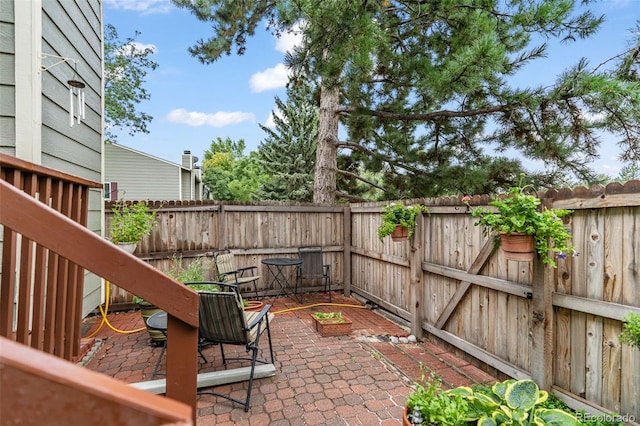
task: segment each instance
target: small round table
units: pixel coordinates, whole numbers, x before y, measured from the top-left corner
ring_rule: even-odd
[[[280,287],[278,292],[276,298],[283,294],[287,296],[291,296],[287,289],[291,290],[291,286],[288,278],[285,272],[287,267],[296,267],[302,263],[302,260],[298,258],[268,258],[262,260],[261,263],[265,264],[270,272],[272,277],[272,283],[277,283]],[[297,296],[294,289],[293,297],[297,300]]]
[[[164,373],[159,373],[158,368],[165,352],[167,343],[166,337],[167,333],[167,311],[160,311],[150,316],[147,320],[147,324],[148,328],[162,332],[165,336],[161,351],[151,376],[151,380],[155,380],[154,379],[156,375],[164,375]]]

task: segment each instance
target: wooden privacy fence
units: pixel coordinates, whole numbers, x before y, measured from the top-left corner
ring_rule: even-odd
[[[558,261],[558,269],[545,268],[537,259],[533,262],[507,261],[502,253],[474,222],[468,207],[457,198],[403,200],[404,204],[420,203],[429,206],[430,213],[419,218],[415,236],[410,242],[396,243],[389,238],[379,241],[376,231],[384,203],[366,203],[337,206],[250,204],[225,204],[205,202],[154,204],[159,210],[159,225],[142,244],[139,256],[161,269],[166,269],[169,257],[177,252],[187,259],[217,250],[230,249],[239,256],[239,266],[257,265],[261,267],[261,290],[267,290],[267,271],[260,262],[267,257],[294,257],[299,246],[322,245],[325,251],[325,261],[332,264],[332,281],[347,294],[353,292],[405,320],[418,337],[426,334],[497,371],[514,378],[532,378],[574,407],[596,412],[606,410],[640,418],[640,350],[618,343],[621,320],[627,313],[640,311],[640,182],[633,181],[623,185],[547,192],[541,195],[544,205],[575,210],[568,220],[579,256]],[[470,202],[472,206],[487,205],[489,196],[474,196]],[[116,292],[114,303],[131,300],[129,293]]]
[[[259,291],[265,294],[276,292],[268,268],[260,262],[268,257],[297,257],[299,246],[323,246],[325,262],[331,264],[332,282],[340,289],[344,282],[345,216],[345,208],[340,206],[299,205],[266,203],[244,204],[229,204],[207,201],[149,202],[150,207],[157,212],[157,225],[149,236],[143,239],[136,252],[137,256],[163,271],[169,270],[173,256],[180,258],[185,266],[199,256],[205,256],[205,279],[215,279],[213,254],[222,250],[229,250],[235,253],[237,267],[258,266],[261,278],[258,282]],[[116,304],[130,302],[132,295],[116,286],[112,286],[111,303]],[[110,221],[112,203],[106,203],[107,236]],[[313,291],[323,283],[305,282],[306,290]],[[288,273],[295,273],[292,268]]]
[[[502,253],[475,223],[466,206],[457,198],[413,200],[404,203],[418,202],[429,206],[430,214],[419,219],[416,235],[410,243],[393,243],[390,239],[380,242],[376,235],[381,203],[351,205],[352,231],[352,265],[351,290],[407,320],[413,332],[420,335],[423,331],[513,378],[532,378],[576,408],[614,411],[640,420],[640,350],[618,343],[621,320],[628,312],[640,312],[640,182],[634,181],[625,185],[611,184],[605,188],[550,191],[540,197],[547,206],[575,210],[568,223],[579,255],[558,261],[558,269],[545,268],[537,259],[533,262],[507,261]],[[490,198],[476,196],[471,199],[471,206],[486,205]]]

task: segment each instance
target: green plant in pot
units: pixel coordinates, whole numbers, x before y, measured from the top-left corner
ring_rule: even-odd
[[[540,200],[534,196],[524,193],[525,187],[512,187],[507,196],[493,200],[489,204],[497,210],[493,210],[480,207],[471,210],[472,216],[480,219],[474,224],[483,226],[485,235],[490,230],[498,232],[502,239],[504,249],[505,241],[504,236],[521,235],[531,236],[533,247],[540,257],[543,263],[551,267],[556,267],[555,257],[564,258],[568,255],[577,255],[571,242],[572,238],[569,230],[563,222],[562,218],[571,214],[571,210],[557,209],[540,210]],[[517,261],[526,259],[514,257]]]
[[[428,207],[417,204],[406,206],[399,203],[392,203],[383,207],[381,218],[382,222],[377,229],[377,234],[381,242],[386,236],[393,235],[397,228],[402,229],[406,232],[401,239],[410,239],[415,231],[416,219],[420,213],[428,213]]]
[[[118,200],[112,208],[113,216],[109,228],[110,239],[113,243],[122,245],[125,244],[134,245],[133,249],[135,249],[135,245],[144,237],[150,234],[152,230],[156,225],[156,212],[151,210],[146,202],[142,201],[132,203],[128,203],[123,200]]]

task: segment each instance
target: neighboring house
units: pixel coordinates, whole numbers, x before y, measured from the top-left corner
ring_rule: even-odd
[[[174,163],[118,144],[105,142],[104,175],[104,199],[114,201],[118,199],[133,200],[203,200],[203,190],[201,169],[195,165],[198,159],[186,150],[181,156],[181,164]]]
[[[103,122],[102,118],[103,104],[102,64],[103,58],[103,19],[102,0],[61,1],[39,0],[0,0],[0,152],[28,161],[96,182],[102,182]],[[82,311],[84,317],[101,303],[101,279],[91,274],[86,274],[84,282],[84,297]],[[103,221],[103,203],[101,190],[95,189],[90,191],[88,229],[102,235]],[[78,100],[79,89],[74,87],[70,97],[70,85],[84,85],[84,118],[78,122],[77,113],[82,104]]]

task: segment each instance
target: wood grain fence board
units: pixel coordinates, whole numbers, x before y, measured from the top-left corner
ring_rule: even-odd
[[[571,385],[569,391],[584,398],[586,391],[586,314],[580,312],[572,311],[571,316],[571,360],[570,364],[571,372]],[[577,265],[572,270],[572,295],[586,297],[587,293],[586,283],[588,278],[587,273],[587,260],[588,244],[586,240],[589,234],[588,225],[588,214],[582,211],[573,213],[572,228],[572,232],[576,248],[580,253],[579,257],[573,259]],[[584,348],[583,350],[577,348]]]
[[[631,312],[640,313],[640,307],[591,299],[582,297],[555,293],[552,299],[554,306],[560,307],[583,313],[587,313],[614,320],[621,321],[625,315]]]
[[[598,210],[588,215],[587,230],[588,234],[587,243],[588,250],[585,254],[587,258],[587,270],[586,293],[587,297],[594,300],[602,300],[603,296],[604,268],[604,219],[602,210]],[[601,401],[602,379],[602,318],[587,315],[586,320],[587,331],[586,338],[586,359],[585,392],[586,398],[600,405]]]
[[[621,249],[624,240],[623,215],[622,209],[615,209],[605,214],[604,229],[605,261],[603,301],[619,304],[622,302],[622,283],[618,276],[617,271],[621,271],[622,263]],[[621,363],[621,348],[618,336],[621,331],[620,321],[603,318],[603,345],[602,368],[603,375],[602,382],[602,406],[609,407],[615,411],[620,413]]]
[[[434,324],[435,328],[442,328],[447,321],[454,310],[466,293],[471,284],[469,281],[461,281],[456,291],[447,304]],[[480,271],[493,251],[493,244],[491,240],[487,240],[481,249],[480,252],[467,271],[467,273],[477,275]]]

